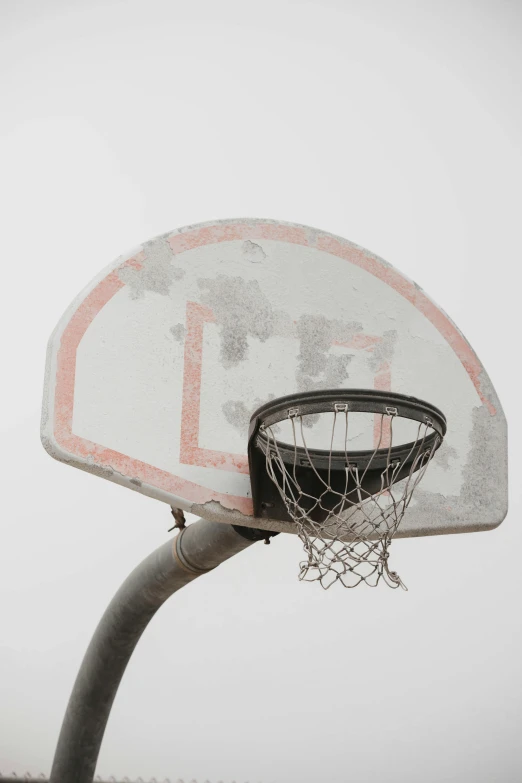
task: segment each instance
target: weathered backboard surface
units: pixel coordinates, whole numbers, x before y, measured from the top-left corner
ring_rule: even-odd
[[[118,259],[84,290],[65,313],[49,341],[42,423],[42,442],[49,453],[57,459],[196,514],[219,521],[292,532],[292,524],[253,518],[247,455],[247,433],[251,412],[268,399],[305,390],[341,387],[387,389],[425,399],[445,412],[449,432],[408,508],[398,534],[404,536],[485,530],[498,526],[507,512],[506,422],[496,393],[476,354],[452,322],[419,287],[377,256],[343,239],[303,226],[264,220],[238,219],[187,227],[156,238]],[[354,447],[368,447],[375,431],[371,422],[354,432]]]

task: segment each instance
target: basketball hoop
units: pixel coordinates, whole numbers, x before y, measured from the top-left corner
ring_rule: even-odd
[[[390,545],[413,495],[446,432],[446,419],[438,409],[426,402],[400,394],[370,390],[322,390],[283,397],[261,406],[251,417],[249,435],[249,456],[254,512],[259,517],[293,520],[307,556],[300,566],[299,579],[307,581],[319,581],[325,589],[338,580],[346,587],[354,587],[363,582],[375,587],[382,577],[391,588],[405,587],[397,573],[389,569],[388,562]],[[352,417],[360,413],[374,417],[374,449],[357,450],[349,447]],[[394,443],[394,423],[399,419],[414,423],[415,434],[407,443]],[[308,435],[322,416],[323,425],[320,431],[325,448],[310,447]],[[288,421],[289,443],[276,437],[278,426]]]

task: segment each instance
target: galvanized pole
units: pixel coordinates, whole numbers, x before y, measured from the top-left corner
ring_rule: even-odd
[[[246,548],[254,541],[271,535],[261,531],[200,520],[183,529],[175,540],[164,544],[146,558],[126,579],[107,608],[94,634],[81,665],[67,708],[58,742],[50,777],[50,783],[92,783],[101,744],[113,702],[126,667],[137,643],[154,614],[172,594],[190,582]]]

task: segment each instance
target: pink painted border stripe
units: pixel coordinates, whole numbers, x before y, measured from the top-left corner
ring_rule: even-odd
[[[66,451],[87,460],[90,456],[95,464],[110,468],[126,476],[135,478],[156,488],[196,503],[204,503],[214,499],[226,508],[238,510],[247,515],[252,515],[253,511],[251,499],[218,493],[165,471],[75,435],[72,430],[76,360],[76,354],[79,344],[89,325],[100,310],[124,285],[115,271],[111,272],[85,298],[71,318],[62,336],[57,358],[57,365],[54,420],[54,434],[56,442]],[[122,264],[139,268],[141,258],[137,256]]]
[[[205,323],[212,323],[215,319],[211,309],[195,302],[187,302],[186,315],[186,326],[182,407],[180,441],[180,463],[213,468],[248,474],[248,459],[241,455],[199,447],[200,407],[200,400],[202,376],[203,333]]]
[[[199,504],[214,500],[229,509],[236,509],[247,515],[252,515],[252,504],[250,499],[217,493],[157,468],[76,436],[72,431],[72,421],[77,348],[88,327],[99,311],[124,285],[116,271],[112,271],[92,290],[78,307],[63,332],[57,357],[57,365],[54,412],[54,434],[57,444],[70,453],[85,459],[93,457],[93,464],[109,467],[159,489]],[[234,240],[261,239],[277,240],[304,246],[310,245],[355,264],[384,282],[419,309],[438,330],[455,352],[473,383],[481,400],[487,407],[492,416],[497,412],[482,390],[480,381],[481,365],[470,346],[452,323],[423,292],[396,271],[360,249],[317,231],[312,232],[306,228],[267,223],[232,223],[197,228],[176,234],[168,239],[173,251],[178,254],[200,246]],[[144,257],[141,253],[121,264],[140,268]]]
[[[496,409],[481,389],[480,375],[482,368],[474,351],[447,316],[413,283],[404,277],[396,270],[369,256],[361,249],[346,245],[334,237],[322,235],[318,237],[316,248],[345,259],[373,275],[391,287],[412,304],[432,323],[453,349],[473,383],[481,400],[487,407],[491,415],[496,415]]]

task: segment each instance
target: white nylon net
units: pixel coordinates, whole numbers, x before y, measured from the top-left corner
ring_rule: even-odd
[[[271,426],[261,426],[265,441],[266,467],[267,473],[278,489],[288,513],[295,522],[307,557],[300,564],[299,579],[307,581],[318,581],[325,589],[339,581],[348,589],[363,583],[373,587],[382,579],[392,588],[402,587],[407,589],[396,572],[390,570],[388,564],[390,545],[413,495],[441,441],[439,435],[425,443],[434,430],[430,423],[420,423],[408,453],[399,460],[392,458],[394,414],[380,414],[380,426],[376,447],[363,468],[351,462],[348,446],[349,410],[333,413],[329,456],[329,469],[320,471],[316,468],[307,443],[303,416],[299,414],[290,417],[293,438],[294,458],[292,463],[283,459],[282,446],[278,441]],[[345,467],[342,489],[333,488],[330,481],[332,461],[339,453],[332,445],[339,442],[340,427],[344,445]],[[310,495],[299,466],[298,454],[303,455],[303,447],[312,472],[313,486],[320,491]],[[371,488],[367,488],[370,471],[372,475]],[[377,460],[384,467],[375,468]],[[285,444],[286,455],[291,444]]]

